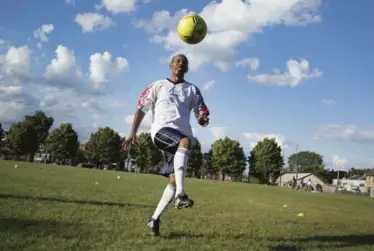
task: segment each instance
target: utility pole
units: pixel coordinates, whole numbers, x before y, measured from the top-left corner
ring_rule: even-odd
[[[298,160],[298,153],[297,155],[298,151],[298,143],[296,146],[296,164],[295,162],[296,170],[296,180],[298,180],[298,173],[299,169]]]
[[[281,184],[282,178],[282,176],[283,166],[281,166],[280,169],[279,184],[279,186],[283,186],[281,185],[282,183]],[[284,162],[284,150],[282,147],[282,158]]]
[[[127,171],[131,171],[129,169],[131,154],[130,156],[131,144],[128,149],[126,163],[127,161],[127,166],[125,162],[125,169],[127,169]]]
[[[251,147],[249,145],[248,147],[249,152],[248,159],[248,176],[247,179],[249,184],[250,182],[250,174],[251,176],[250,169],[250,165],[249,160],[251,152],[250,151]]]

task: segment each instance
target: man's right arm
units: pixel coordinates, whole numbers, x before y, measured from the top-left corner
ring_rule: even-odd
[[[135,113],[131,131],[132,136],[136,135],[138,129],[146,113],[147,113],[154,103],[156,99],[156,94],[154,86],[154,84],[151,84],[144,90],[138,100],[137,105],[137,110]]]
[[[140,126],[143,119],[145,115],[145,114],[141,109],[137,109],[134,116],[132,127],[130,135],[133,136],[135,136],[139,127]]]

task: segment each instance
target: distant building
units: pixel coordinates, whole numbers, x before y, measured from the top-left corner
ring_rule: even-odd
[[[367,189],[371,192],[371,196],[374,197],[374,170],[373,172],[369,172],[365,174],[366,178],[365,176],[366,185]]]
[[[84,144],[80,144],[79,147],[80,150],[85,151],[87,148],[87,143],[82,143]]]
[[[333,180],[332,184],[336,186],[341,187],[347,191],[354,191],[367,192],[366,179],[365,175],[352,175],[351,177],[339,179],[333,179]]]
[[[297,185],[300,185],[303,181],[303,183],[307,183],[310,178],[313,187],[315,187],[317,184],[324,185],[324,182],[312,173],[301,173],[291,172],[282,175],[276,179],[276,184],[280,185],[281,186],[291,186],[293,181],[293,177],[295,177],[297,181]]]

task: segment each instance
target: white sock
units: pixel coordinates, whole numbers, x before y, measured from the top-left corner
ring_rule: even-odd
[[[160,217],[160,216],[167,207],[168,205],[172,200],[174,196],[175,192],[175,187],[169,184],[166,187],[153,215],[152,216],[153,219],[156,219]]]
[[[188,149],[182,148],[178,148],[178,149],[174,156],[174,171],[176,183],[176,195],[180,195],[179,194],[184,192],[184,185],[185,171],[187,167],[188,159],[189,152]]]

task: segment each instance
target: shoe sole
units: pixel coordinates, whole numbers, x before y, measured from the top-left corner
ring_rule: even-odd
[[[173,206],[177,209],[190,208],[191,208],[195,205],[193,204],[191,204],[189,205],[175,206],[177,205]]]

